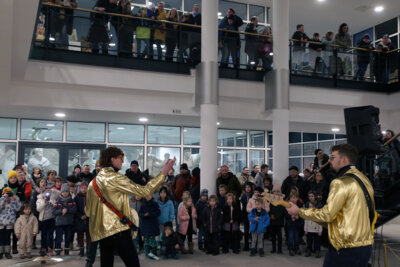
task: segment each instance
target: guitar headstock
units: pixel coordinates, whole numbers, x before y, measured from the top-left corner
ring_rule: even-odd
[[[263,193],[261,197],[261,198],[266,200],[270,202],[272,205],[276,206],[280,205],[285,207],[290,209],[291,205],[290,203],[285,201],[284,199],[285,195],[281,194],[282,195],[278,195],[267,193]]]

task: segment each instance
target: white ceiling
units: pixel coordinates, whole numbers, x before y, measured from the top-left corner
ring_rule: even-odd
[[[343,22],[349,23],[350,34],[354,34],[370,27],[386,21],[395,17],[400,16],[400,0],[325,0],[325,2],[320,3],[315,0],[290,0],[290,33],[295,32],[297,24],[304,24],[306,33],[310,36],[315,32],[319,32],[321,36],[330,31],[337,32],[340,24]],[[380,13],[374,12],[374,6],[381,5],[385,7],[384,11]]]

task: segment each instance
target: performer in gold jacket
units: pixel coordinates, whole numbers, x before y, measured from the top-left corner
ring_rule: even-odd
[[[101,259],[101,266],[113,266],[114,256],[114,250],[116,250],[126,266],[140,266],[136,250],[133,244],[130,228],[127,224],[123,224],[117,215],[102,202],[93,187],[93,180],[89,185],[87,193],[87,204],[85,210],[86,215],[89,217],[89,229],[92,242],[99,241],[100,245]],[[109,147],[101,152],[100,159],[100,165],[104,168],[96,175],[96,183],[102,196],[118,210],[128,217],[130,216],[129,199],[129,195],[134,194],[145,198],[153,194],[163,183],[168,172],[174,165],[175,159],[167,161],[161,173],[144,186],[136,184],[122,174],[118,172],[122,167],[124,156],[123,152],[119,148],[113,147]]]
[[[338,266],[357,266],[361,267],[368,266],[368,262],[371,255],[374,238],[369,217],[369,211],[364,192],[356,180],[347,174],[353,174],[357,176],[365,186],[371,198],[374,206],[374,193],[373,188],[369,180],[358,170],[353,166],[357,159],[358,154],[357,150],[354,146],[347,144],[342,144],[332,147],[332,154],[330,158],[330,162],[333,170],[337,173],[337,178],[332,181],[326,205],[320,209],[311,208],[307,209],[303,208],[299,208],[295,205],[287,209],[290,215],[298,215],[304,219],[313,221],[327,226],[329,235],[330,247],[325,257],[324,263],[323,267]]]

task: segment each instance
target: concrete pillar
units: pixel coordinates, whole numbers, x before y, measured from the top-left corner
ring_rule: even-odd
[[[196,66],[196,94],[195,98],[196,106],[200,106],[200,117],[201,139],[200,157],[201,179],[201,189],[205,188],[209,190],[209,195],[216,193],[217,152],[217,140],[218,100],[218,0],[202,0],[202,22],[201,55],[202,62]]]
[[[288,148],[289,125],[289,44],[288,40],[289,36],[289,0],[273,0],[272,12],[273,20],[272,26],[273,38],[274,65],[273,70],[267,73],[265,81],[266,85],[265,96],[265,107],[266,111],[272,112],[273,124],[273,173],[274,183],[281,183],[288,174],[289,162],[289,146]]]

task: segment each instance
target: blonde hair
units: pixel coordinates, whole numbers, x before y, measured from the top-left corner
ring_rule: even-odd
[[[186,208],[190,207],[187,205],[188,200],[191,200],[192,201],[192,205],[193,205],[193,201],[191,197],[188,197],[186,198],[183,199],[183,204]]]
[[[167,18],[171,18],[171,13],[174,9],[176,16],[178,22],[180,18],[179,19],[179,14],[176,8],[172,8],[172,9],[168,11]]]
[[[229,194],[226,194],[225,198],[226,202],[230,196],[231,197],[233,201],[234,204],[236,200],[235,197],[235,195],[231,193],[227,193]]]

